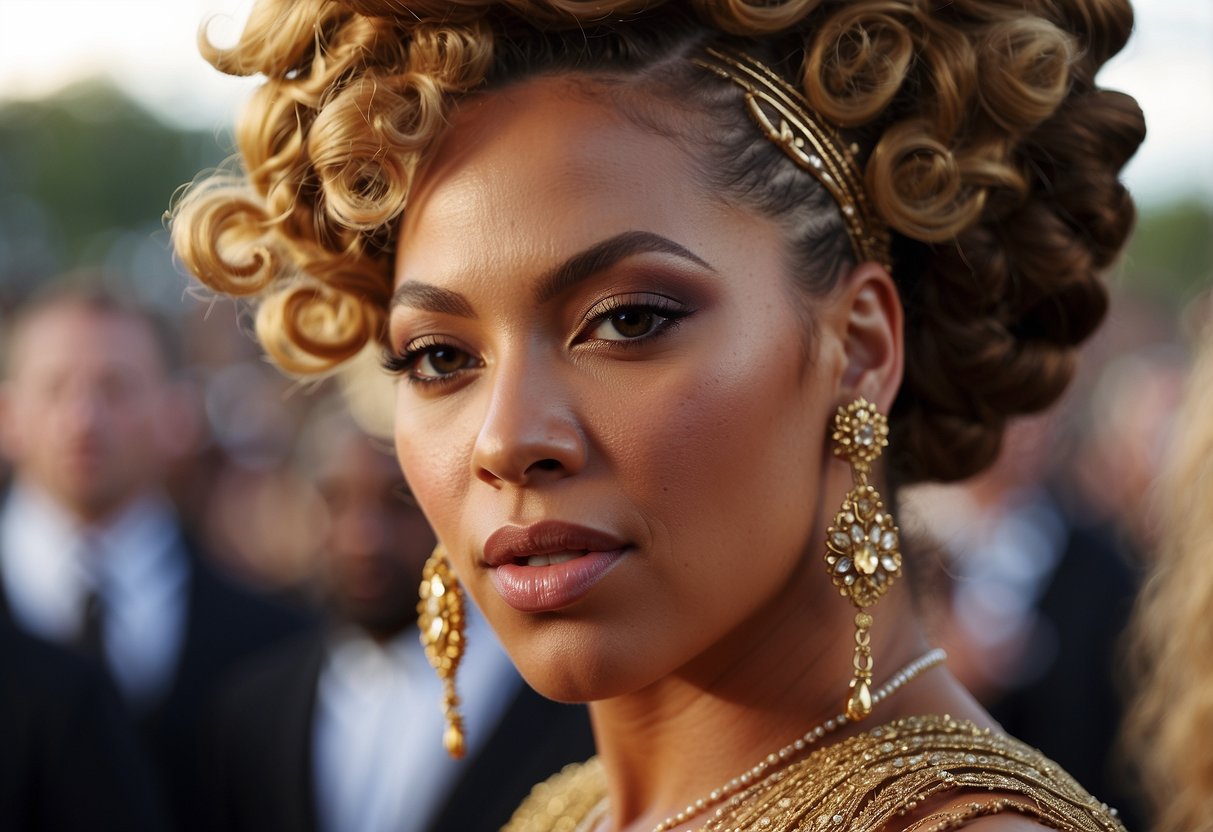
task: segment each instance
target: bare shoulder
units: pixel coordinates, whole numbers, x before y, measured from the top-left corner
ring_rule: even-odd
[[[962,828],[968,832],[1057,832],[1050,827],[1045,826],[1031,818],[1015,812],[1008,812],[1000,814],[983,816],[967,822]]]
[[[957,829],[966,832],[1057,832],[1057,828],[1037,820],[1035,814],[1027,803],[1003,797],[988,801],[971,802],[955,800],[920,813],[907,825],[897,827],[898,832],[952,832]],[[1064,830],[1072,828],[1068,825],[1063,825]]]
[[[966,817],[960,814],[941,813],[928,816],[907,828],[906,832],[942,829],[960,832],[1058,832],[1052,827],[1043,825],[1032,818],[1014,811],[1010,811],[997,814]]]

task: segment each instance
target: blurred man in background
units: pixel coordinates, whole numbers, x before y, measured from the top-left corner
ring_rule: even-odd
[[[473,832],[499,829],[534,783],[593,752],[585,709],[545,701],[522,682],[480,616],[469,609],[469,648],[460,666],[458,682],[467,731],[467,758],[450,760],[442,744],[441,685],[426,659],[418,639],[416,608],[423,564],[436,543],[432,530],[408,496],[394,455],[370,441],[343,412],[329,410],[314,417],[303,430],[295,461],[316,486],[328,520],[318,576],[331,623],[324,633],[302,639],[251,664],[225,693],[219,712],[215,766],[218,773],[215,832]]]
[[[1126,537],[1085,509],[1067,476],[1071,468],[1058,468],[1054,414],[1019,419],[1008,426],[998,462],[977,477],[958,485],[918,490],[919,513],[944,548],[951,582],[947,618],[938,635],[949,654],[949,667],[1009,732],[1043,751],[1120,811],[1128,829],[1144,828],[1122,763],[1114,753],[1124,705],[1124,673],[1117,649],[1137,592],[1136,555]]]
[[[175,350],[168,333],[151,314],[98,289],[60,286],[30,302],[12,318],[7,334],[4,387],[0,403],[0,445],[14,473],[0,512],[0,612],[28,633],[95,655],[108,670],[136,724],[176,829],[194,829],[206,801],[198,779],[202,714],[217,682],[236,661],[300,628],[303,617],[266,602],[213,572],[185,539],[175,511],[162,487],[168,463],[189,448],[195,435],[190,412],[172,376]]]
[[[157,832],[165,828],[162,809],[136,740],[116,693],[100,667],[69,650],[22,633],[11,622],[0,616],[0,781],[0,829],[46,832],[77,832],[83,828],[96,832]]]

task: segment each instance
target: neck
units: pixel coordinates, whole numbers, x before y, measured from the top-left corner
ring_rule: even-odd
[[[386,645],[392,642],[408,628],[410,624],[415,624],[415,619],[405,625],[385,627],[363,626],[360,628],[365,635],[381,647]]]
[[[81,526],[98,530],[104,530],[115,527],[120,520],[138,500],[133,497],[122,502],[101,507],[91,507],[73,506],[68,509]]]
[[[411,609],[406,609],[400,616],[389,616],[385,615],[371,616],[362,613],[339,597],[330,596],[326,600],[328,613],[336,624],[343,625],[351,627],[363,636],[381,646],[388,644],[410,629],[415,633],[417,620]]]
[[[15,479],[15,487],[31,497],[51,506],[67,520],[76,526],[82,528],[105,529],[111,526],[132,506],[140,499],[147,495],[143,492],[135,492],[110,500],[93,502],[78,500],[64,494],[35,477],[25,477],[18,475]]]
[[[824,591],[815,558],[805,565],[784,593],[737,630],[681,670],[640,691],[592,704],[591,714],[611,801],[612,829],[647,830],[715,790],[810,729],[843,712],[854,650],[854,610],[846,600]],[[875,678],[878,685],[926,651],[926,642],[915,624],[907,588],[898,586],[874,609],[873,650],[877,663]],[[830,738],[855,733],[901,714],[896,696],[881,705],[863,724],[846,726]]]

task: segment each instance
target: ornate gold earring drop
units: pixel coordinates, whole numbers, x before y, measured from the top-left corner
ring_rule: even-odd
[[[418,608],[420,636],[427,658],[436,671],[444,687],[442,707],[447,725],[444,735],[444,747],[452,757],[458,759],[464,755],[464,731],[455,684],[456,672],[466,646],[464,605],[462,590],[452,571],[444,550],[438,545],[424,566]]]
[[[899,549],[899,531],[876,489],[868,481],[871,466],[888,444],[888,422],[872,403],[861,397],[849,405],[839,408],[835,416],[833,437],[835,454],[848,460],[852,471],[853,485],[827,532],[825,559],[831,578],[843,597],[847,597],[857,609],[853,676],[846,705],[846,715],[853,722],[869,716],[873,706],[872,681],[873,662],[870,645],[870,630],[873,619],[865,610],[878,601],[901,574],[901,555]]]

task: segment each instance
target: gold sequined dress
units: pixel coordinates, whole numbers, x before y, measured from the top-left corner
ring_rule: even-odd
[[[958,828],[980,816],[1014,811],[1062,832],[1125,832],[1114,811],[1091,796],[1062,769],[1035,749],[995,731],[944,716],[921,716],[898,720],[815,751],[788,766],[779,769],[705,813],[697,828],[712,832],[937,832]],[[534,789],[502,832],[578,832],[585,829],[606,805],[605,777],[600,764],[594,759],[569,767]],[[929,810],[937,797],[947,802],[944,810]]]

